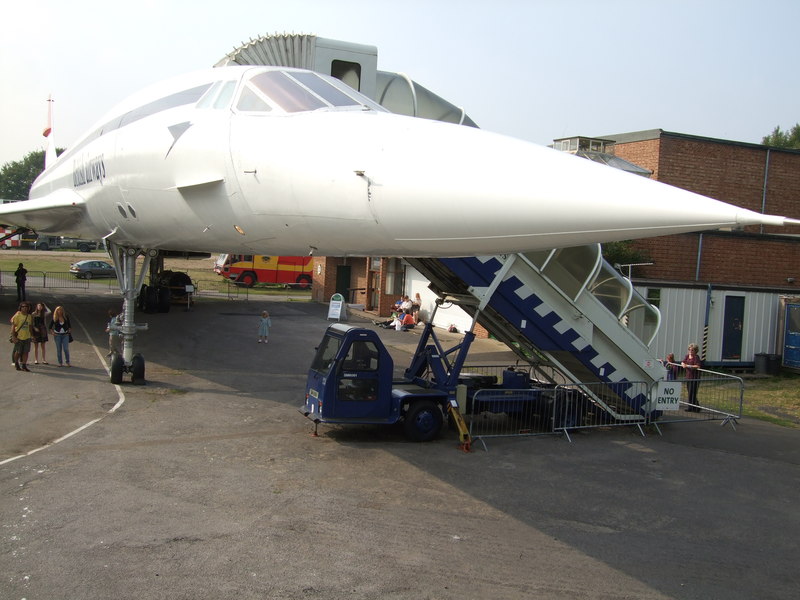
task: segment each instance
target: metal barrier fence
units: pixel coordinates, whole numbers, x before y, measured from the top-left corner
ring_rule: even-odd
[[[470,437],[486,446],[484,439],[499,437],[511,437],[559,434],[571,441],[570,431],[635,425],[643,437],[649,424],[661,435],[660,425],[680,422],[717,421],[734,426],[742,414],[744,383],[740,377],[700,369],[701,377],[697,386],[697,404],[689,404],[689,383],[685,380],[646,382],[642,381],[609,383],[595,382],[532,385],[532,387],[513,389],[500,387],[507,367],[492,365],[472,365],[464,368],[463,379],[469,384],[476,385],[476,390],[468,394],[461,411],[469,426]]]
[[[562,433],[571,441],[569,434],[570,430],[606,427],[636,426],[644,437],[643,425],[647,424],[651,387],[646,381],[628,381],[611,383],[597,382],[564,384],[557,387],[554,402],[554,412],[559,418],[554,420],[553,425],[554,431]]]
[[[116,278],[110,278],[103,280],[93,280],[79,278],[68,272],[29,271],[27,272],[26,285],[26,290],[37,289],[78,289],[85,290],[91,287],[116,287]],[[16,280],[13,272],[7,271],[0,271],[0,288],[7,287],[16,289]]]
[[[730,424],[735,429],[736,421],[742,417],[743,411],[744,383],[741,377],[707,370],[699,369],[700,378],[696,388],[696,404],[689,404],[689,392],[690,380],[680,379],[668,382],[655,382],[653,388],[663,383],[677,384],[681,386],[679,402],[676,410],[665,411],[652,414],[651,421],[654,425],[684,422],[709,421],[722,421],[721,425]]]
[[[546,435],[554,433],[553,424],[553,403],[554,387],[544,388],[515,389],[486,389],[478,391],[467,401],[463,416],[469,424],[470,437],[475,441],[497,437]]]

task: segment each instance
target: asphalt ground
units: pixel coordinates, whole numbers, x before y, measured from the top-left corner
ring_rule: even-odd
[[[31,299],[63,304],[74,316],[73,368],[57,368],[53,342],[48,343],[48,366],[31,365],[32,373],[16,372],[10,364],[10,349],[0,382],[0,599],[152,599],[283,598],[292,599],[677,598],[708,599],[797,598],[800,587],[798,540],[800,536],[800,432],[744,418],[734,430],[715,421],[662,426],[663,436],[626,428],[575,434],[571,443],[560,437],[491,440],[488,451],[459,452],[454,433],[426,445],[406,442],[398,428],[320,426],[320,437],[312,437],[313,425],[300,414],[306,370],[327,324],[325,306],[291,301],[235,301],[201,298],[190,312],[176,305],[168,314],[137,315],[150,329],[137,337],[137,348],[146,358],[147,386],[110,385],[106,368],[105,310],[120,305],[115,293],[44,295],[29,289]],[[399,362],[405,364],[418,334],[380,330]],[[471,363],[514,360],[494,342],[481,341]],[[0,334],[5,341],[16,304],[13,288],[0,294]],[[258,314],[267,307],[274,322],[269,344],[257,344]],[[374,326],[357,314],[350,322]]]

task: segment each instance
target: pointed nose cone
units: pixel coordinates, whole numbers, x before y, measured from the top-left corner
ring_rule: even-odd
[[[476,129],[423,120],[382,116],[383,125],[375,130],[379,146],[364,172],[370,181],[372,209],[381,225],[397,244],[407,247],[407,255],[468,255],[517,252],[754,224],[779,225],[792,220],[764,215],[544,147]]]

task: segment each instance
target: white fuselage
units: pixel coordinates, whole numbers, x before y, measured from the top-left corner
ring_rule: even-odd
[[[41,231],[92,238],[107,237],[122,246],[189,251],[276,254],[443,256],[500,254],[756,223],[780,224],[784,222],[523,141],[471,128],[390,114],[337,81],[316,74],[323,84],[350,96],[351,104],[317,106],[316,89],[291,81],[290,89],[252,99],[254,82],[268,72],[308,75],[306,71],[260,67],[226,67],[195,73],[149,89],[115,108],[34,183],[24,224]],[[310,109],[287,111],[293,85]],[[57,219],[35,208],[57,200],[61,209]],[[62,205],[70,198],[77,200],[74,214]]]

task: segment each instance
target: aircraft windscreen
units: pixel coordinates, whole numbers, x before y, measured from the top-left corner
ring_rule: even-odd
[[[271,70],[254,75],[244,88],[237,106],[240,110],[253,111],[270,111],[266,101],[269,100],[285,111],[290,113],[315,110],[330,107],[361,106],[363,102],[356,99],[315,73],[303,71],[284,72]],[[260,96],[260,102],[255,100]]]
[[[338,89],[314,73],[310,72],[294,72],[290,75],[300,82],[333,106],[356,106],[361,104],[354,99]]]
[[[288,77],[283,72],[275,71],[268,71],[255,75],[249,82],[260,90],[265,96],[273,101],[281,108],[287,112],[293,112],[310,111],[326,107],[326,103],[311,92]]]

